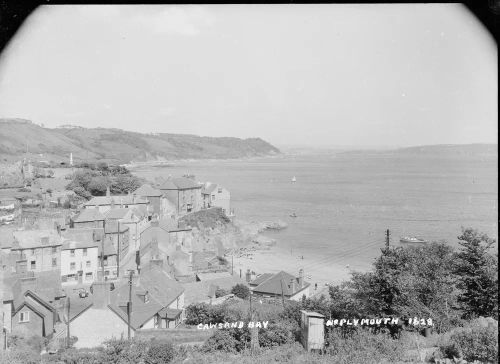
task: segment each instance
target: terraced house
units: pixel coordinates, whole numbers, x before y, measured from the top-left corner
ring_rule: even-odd
[[[180,177],[178,178],[170,178],[162,185],[159,188],[174,206],[178,215],[184,215],[191,212],[199,211],[202,207],[202,200],[201,191],[202,185],[196,183],[192,178]]]

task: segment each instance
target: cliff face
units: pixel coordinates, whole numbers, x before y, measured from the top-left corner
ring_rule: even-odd
[[[259,138],[242,139],[229,137],[203,137],[191,135],[159,133],[155,134],[144,134],[117,129],[95,128],[91,129],[79,127],[49,129],[42,127],[26,120],[14,119],[0,119],[0,156],[5,157],[19,157],[25,153],[27,146],[29,152],[36,155],[43,154],[42,159],[52,161],[68,161],[69,153],[73,153],[73,157],[76,162],[83,160],[105,160],[110,162],[127,163],[134,161],[189,159],[239,158],[280,154],[280,150]]]

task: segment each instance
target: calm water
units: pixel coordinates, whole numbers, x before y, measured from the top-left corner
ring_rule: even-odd
[[[462,226],[477,228],[497,239],[498,224],[497,201],[498,197],[497,158],[442,158],[434,157],[330,154],[324,155],[289,156],[239,161],[201,161],[179,163],[172,167],[151,168],[135,170],[135,174],[154,180],[154,176],[179,176],[186,173],[195,174],[197,180],[220,183],[231,191],[232,205],[238,218],[250,221],[258,221],[282,219],[290,226],[281,232],[265,234],[278,240],[277,249],[283,254],[304,255],[307,259],[305,270],[333,264],[349,264],[352,269],[366,270],[384,243],[385,228],[391,230],[391,243],[398,244],[401,236],[414,235],[430,240],[446,240],[454,246]],[[297,179],[297,183],[290,183],[293,176]],[[289,217],[294,211],[298,218]]]

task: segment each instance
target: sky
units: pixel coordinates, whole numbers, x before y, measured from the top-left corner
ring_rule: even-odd
[[[60,5],[39,7],[28,19],[0,56],[0,117],[28,119],[49,127],[72,124],[88,127],[110,127],[147,133],[158,132],[192,134],[208,136],[260,137],[278,146],[405,146],[435,144],[497,143],[498,115],[497,44],[479,21],[461,4],[284,4],[280,5]]]

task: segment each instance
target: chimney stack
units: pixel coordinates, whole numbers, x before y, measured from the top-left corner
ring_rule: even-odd
[[[250,269],[247,269],[246,276],[246,281],[248,284],[251,280],[251,274]]]
[[[110,301],[110,291],[111,283],[106,281],[102,282],[94,282],[92,286],[93,292],[93,304],[95,308],[100,309],[104,309],[109,305]]]
[[[304,270],[301,268],[299,271],[299,280],[298,278],[299,287],[302,288],[304,287]]]

